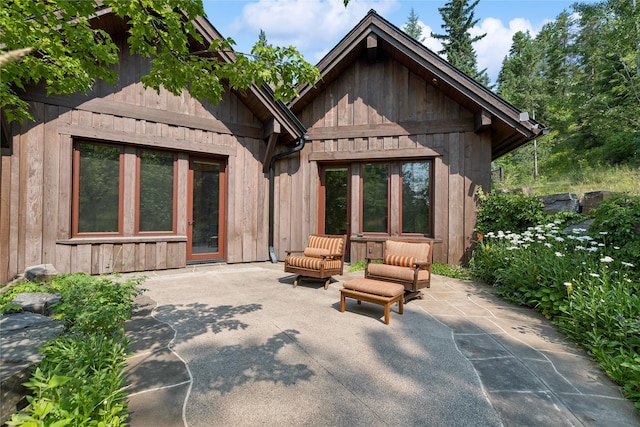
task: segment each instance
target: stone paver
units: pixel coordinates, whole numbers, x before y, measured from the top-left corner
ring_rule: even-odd
[[[440,426],[640,426],[640,413],[590,359],[536,312],[500,301],[485,285],[435,276],[423,299],[407,302],[403,316],[393,307],[389,326],[383,323],[383,307],[347,300],[347,312],[339,313],[339,290],[346,279],[362,276],[362,272],[336,277],[327,291],[319,284],[303,282],[293,289],[293,276],[283,273],[281,264],[257,263],[237,265],[212,265],[152,273],[128,329],[134,353],[129,360],[128,377],[133,393],[129,401],[132,427],[145,426],[349,425],[354,426],[403,425]]]

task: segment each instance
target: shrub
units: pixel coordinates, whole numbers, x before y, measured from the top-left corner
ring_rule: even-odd
[[[595,237],[580,233],[587,231],[578,229],[570,233],[562,233],[558,223],[552,223],[531,228],[522,233],[489,232],[484,235],[473,253],[470,265],[475,276],[495,287],[496,293],[511,301],[534,308],[553,321],[582,347],[589,351],[610,377],[623,386],[627,397],[637,402],[636,406],[640,407],[640,290],[636,265],[622,258],[609,256],[610,250],[602,239],[609,236],[599,234]]]
[[[477,219],[476,230],[480,233],[486,233],[490,231],[501,231],[520,232],[526,230],[527,228],[544,222],[545,216],[542,203],[538,198],[532,195],[526,195],[522,193],[492,193],[485,195],[481,189],[478,193],[479,205]]]
[[[25,411],[14,415],[7,425],[27,425],[120,426],[124,426],[127,418],[126,396],[123,387],[126,343],[115,337],[100,332],[95,334],[58,338],[50,342],[42,351],[44,356],[40,366],[36,368],[29,381],[24,384],[32,393],[27,398],[30,404]]]
[[[608,255],[615,258],[623,258],[636,264],[640,264],[640,197],[627,195],[614,195],[612,198],[604,200],[600,206],[592,211],[594,219],[589,231],[592,236],[604,236],[609,250]]]
[[[62,303],[53,308],[54,318],[64,320],[68,330],[83,333],[94,333],[99,332],[108,333],[124,323],[130,316],[132,299],[143,291],[138,288],[144,277],[137,277],[120,282],[109,276],[97,277],[82,273],[56,277],[52,280],[51,287],[58,290],[61,294]]]
[[[55,277],[49,284],[27,284],[15,286],[12,293],[27,290],[60,292],[62,302],[53,307],[54,317],[64,320],[66,334],[51,341],[42,349],[43,359],[33,372],[29,381],[24,384],[31,394],[27,397],[30,405],[12,417],[7,425],[106,426],[124,426],[127,418],[126,394],[123,388],[125,359],[127,343],[124,332],[125,321],[131,317],[132,298],[144,291],[139,286],[144,277],[133,278],[120,282],[114,277],[96,277],[80,273]],[[0,302],[6,305],[4,294]]]

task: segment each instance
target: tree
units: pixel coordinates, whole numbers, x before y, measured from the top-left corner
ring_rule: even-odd
[[[579,71],[578,78],[579,88],[572,93],[573,102],[575,107],[573,117],[574,128],[580,136],[580,145],[589,148],[601,147],[601,155],[614,163],[640,153],[640,77],[637,73],[637,47],[640,43],[640,32],[637,25],[640,20],[640,10],[627,0],[608,0],[601,3],[591,4],[578,4],[573,7],[579,15],[580,33],[577,38],[576,47]]]
[[[425,38],[422,34],[422,28],[419,23],[419,16],[415,14],[413,7],[412,6],[407,22],[403,28],[408,35],[416,40],[420,43],[424,42]]]
[[[476,53],[473,47],[473,43],[480,40],[486,36],[486,33],[472,38],[470,35],[469,30],[475,26],[479,20],[474,18],[474,9],[480,0],[476,0],[469,4],[469,0],[449,0],[444,7],[438,8],[444,22],[441,26],[444,30],[444,34],[437,34],[432,32],[431,36],[442,41],[443,49],[437,53],[445,56],[450,63],[468,75],[486,86],[489,86],[489,79],[486,70],[478,71]]]
[[[535,118],[539,119],[545,102],[542,77],[540,72],[542,53],[538,43],[532,38],[529,32],[518,31],[512,38],[512,45],[508,54],[503,61],[501,70],[497,80],[498,87],[497,92],[501,97],[510,102],[520,109],[528,112]],[[538,153],[537,140],[534,140],[533,147],[523,147],[506,158],[508,164],[499,160],[495,163],[508,168],[510,173],[515,172],[524,175],[530,170],[529,165],[533,159],[533,175],[536,180],[538,176]]]
[[[159,91],[162,86],[176,96],[186,89],[196,98],[215,103],[220,101],[226,88],[237,89],[245,88],[254,83],[258,85],[265,83],[273,85],[276,99],[287,100],[295,96],[297,85],[303,82],[314,83],[320,76],[318,70],[306,61],[294,47],[275,47],[257,42],[250,55],[238,53],[234,64],[217,59],[216,52],[230,51],[235,43],[232,39],[216,40],[202,51],[191,51],[192,41],[204,43],[193,24],[194,18],[205,15],[201,0],[155,0],[151,1],[103,0],[100,7],[97,0],[69,1],[64,0],[32,1],[0,0],[0,42],[5,52],[23,48],[32,48],[32,53],[17,61],[9,62],[0,67],[0,84],[1,108],[9,121],[31,118],[28,104],[19,98],[18,92],[30,84],[46,83],[47,94],[69,94],[88,91],[98,79],[114,85],[116,77],[114,66],[119,60],[117,46],[108,32],[91,27],[91,21],[96,15],[96,11],[108,7],[119,17],[125,19],[129,25],[128,45],[131,53],[151,59],[151,70],[141,79],[144,85]]]

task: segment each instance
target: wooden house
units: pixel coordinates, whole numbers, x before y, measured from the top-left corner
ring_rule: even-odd
[[[126,23],[105,7],[99,10],[93,25],[107,30],[119,45],[121,55],[116,86],[99,82],[91,93],[68,96],[47,96],[43,87],[31,87],[21,96],[30,103],[34,121],[3,126],[0,196],[0,283],[34,265],[51,262],[59,272],[85,272],[93,274],[161,269],[183,267],[190,263],[217,261],[244,262],[268,259],[268,174],[263,173],[263,163],[268,165],[277,145],[299,140],[305,130],[284,104],[274,102],[270,88],[255,86],[240,92],[228,91],[219,105],[208,105],[185,94],[178,96],[143,88],[141,77],[151,68],[148,60],[129,54],[126,42]],[[222,37],[203,17],[194,23],[207,45],[213,39]],[[220,61],[234,61],[233,53],[220,53]],[[204,50],[205,46],[194,46],[193,50]]]
[[[352,262],[363,259],[367,254],[380,253],[383,241],[391,236],[417,240],[434,239],[434,261],[457,265],[469,259],[477,209],[476,190],[490,188],[491,161],[535,137],[542,130],[537,123],[384,19],[373,10],[317,64],[323,78],[316,85],[303,87],[300,96],[288,105],[307,128],[308,140],[299,157],[292,157],[280,166],[293,173],[279,174],[281,205],[295,207],[281,212],[276,227],[280,248],[296,245],[310,232],[345,233],[348,237]]]
[[[540,129],[534,121],[522,119],[518,110],[469,78],[372,11],[318,64],[323,77],[315,86],[303,86],[299,97],[286,106],[273,100],[270,88],[254,86],[244,91],[228,91],[218,106],[201,102],[185,94],[178,96],[143,88],[140,78],[149,68],[149,62],[128,52],[125,40],[126,24],[105,8],[99,11],[94,24],[109,31],[120,44],[121,55],[116,86],[100,83],[87,95],[47,96],[43,87],[31,87],[23,93],[36,120],[22,124],[3,122],[0,173],[0,283],[8,280],[31,265],[51,263],[61,272],[111,273],[184,267],[192,263],[222,261],[233,263],[284,259],[285,250],[303,248],[310,232],[347,234],[352,262],[380,249],[380,243],[390,236],[436,240],[434,260],[456,264],[464,260],[471,245],[476,209],[475,190],[490,187],[490,161],[536,136]],[[222,36],[203,18],[195,22],[206,43]],[[234,61],[233,53],[220,53],[220,60]]]

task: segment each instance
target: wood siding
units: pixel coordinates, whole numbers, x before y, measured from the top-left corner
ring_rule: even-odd
[[[215,106],[195,100],[186,93],[178,96],[143,88],[139,78],[148,70],[148,63],[139,57],[122,54],[115,87],[100,81],[90,95],[46,96],[41,88],[30,89],[23,97],[30,102],[34,121],[11,125],[12,153],[3,152],[1,167],[0,206],[0,282],[7,281],[30,265],[51,263],[61,272],[84,272],[95,274],[123,271],[137,271],[181,267],[186,265],[187,175],[190,155],[226,159],[229,176],[227,194],[226,262],[242,262],[268,260],[268,176],[262,173],[262,162],[267,147],[263,139],[263,125],[235,93],[227,92],[222,102]],[[72,233],[72,167],[73,143],[78,139],[117,143],[125,146],[125,181],[123,207],[123,236],[114,238],[73,238]],[[135,154],[140,147],[164,149],[178,153],[177,181],[177,227],[175,235],[154,237],[135,235]]]
[[[283,257],[283,250],[304,247],[306,236],[318,229],[317,207],[318,163],[339,163],[389,159],[433,159],[433,176],[434,261],[455,264],[468,260],[476,213],[475,193],[479,185],[489,189],[490,181],[491,142],[489,132],[475,133],[475,118],[473,114],[446,96],[435,86],[413,73],[408,68],[389,57],[370,62],[363,56],[352,63],[298,114],[303,124],[307,126],[310,139],[300,157],[281,163],[277,196],[284,209],[276,216],[279,220],[279,257]],[[358,191],[351,191],[352,214],[350,220],[353,234],[359,229],[360,221],[358,209],[360,195]],[[352,262],[357,261],[365,250],[357,241],[352,248]],[[391,235],[399,234],[396,224],[398,213],[392,210]],[[351,183],[353,189],[358,187],[357,169]]]

